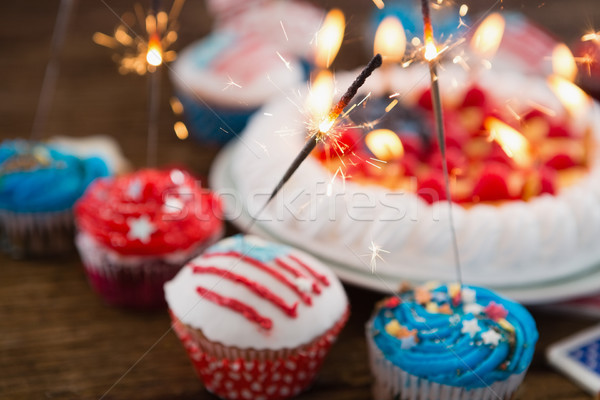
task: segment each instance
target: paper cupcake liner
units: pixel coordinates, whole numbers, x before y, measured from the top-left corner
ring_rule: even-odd
[[[310,343],[293,349],[269,350],[242,349],[224,345],[210,340],[203,336],[201,332],[187,326],[171,313],[174,330],[184,346],[198,375],[203,382],[207,390],[224,399],[243,399],[280,400],[295,396],[310,386],[331,346],[346,322],[350,311],[346,311],[342,317],[332,328]]]
[[[230,140],[241,134],[251,116],[256,112],[258,108],[243,109],[234,107],[228,108],[221,106],[205,105],[200,102],[189,95],[179,92],[177,96],[183,106],[186,119],[187,125],[193,138],[202,143],[207,143],[215,145],[224,145]]]
[[[187,251],[178,253],[158,256],[128,256],[118,255],[112,250],[103,246],[84,233],[78,233],[75,242],[80,254],[89,283],[95,292],[102,297],[105,302],[111,305],[131,308],[146,309],[165,307],[166,303],[164,296],[163,285],[174,277],[181,268],[191,259],[195,257],[221,237],[222,233],[220,230],[216,235]]]
[[[374,400],[501,400],[510,400],[524,378],[526,371],[513,375],[502,381],[495,382],[488,387],[468,389],[436,383],[409,373],[390,362],[378,348],[372,336],[372,320],[366,324],[366,334],[371,371],[374,377],[373,394]]]
[[[4,210],[0,210],[0,236],[3,250],[16,258],[31,256],[58,255],[67,253],[74,250],[73,242],[74,232],[73,214],[71,210],[55,212],[17,213]]]

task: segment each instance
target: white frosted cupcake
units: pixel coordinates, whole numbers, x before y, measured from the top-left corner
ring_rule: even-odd
[[[304,72],[301,64],[273,44],[256,35],[247,35],[231,29],[215,31],[203,40],[193,43],[181,52],[171,71],[171,78],[176,90],[177,96],[182,103],[188,126],[193,137],[203,143],[222,145],[240,134],[251,116],[268,100],[279,93],[288,91],[295,87],[303,80]]]
[[[348,317],[348,302],[341,284],[332,272],[320,262],[305,254],[289,247],[264,241],[256,237],[238,235],[221,241],[187,264],[174,279],[165,284],[165,293],[177,335],[183,343],[198,374],[209,391],[224,399],[251,398],[272,399],[284,399],[298,394],[312,382],[326,354]]]

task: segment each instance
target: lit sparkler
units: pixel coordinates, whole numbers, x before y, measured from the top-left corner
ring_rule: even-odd
[[[360,88],[365,82],[368,77],[372,74],[374,70],[381,66],[382,62],[382,58],[380,54],[376,54],[371,60],[354,81],[335,106],[331,110],[327,116],[321,120],[316,129],[310,133],[309,139],[284,174],[263,206],[255,216],[259,216],[266,207],[282,188],[313,150],[320,141],[326,141],[336,122],[344,110],[352,100]],[[255,217],[247,229],[251,228],[256,221]]]
[[[124,74],[133,72],[142,75],[152,71],[163,63],[173,61],[176,57],[176,52],[172,50],[167,50],[177,39],[177,18],[185,0],[175,0],[169,12],[158,11],[146,14],[140,4],[135,5],[135,17],[130,13],[123,15],[121,24],[116,27],[113,36],[98,32],[93,35],[93,41],[100,45],[117,51],[115,58],[119,66],[119,73]],[[134,33],[132,28],[136,23],[145,28],[144,37]]]
[[[452,201],[450,191],[449,175],[446,155],[443,112],[437,70],[437,60],[439,53],[435,43],[430,13],[429,0],[421,0],[421,8],[423,16],[424,28],[424,56],[429,66],[431,85],[431,93],[433,109],[436,125],[438,143],[443,162],[442,163],[446,197],[448,202],[449,221],[453,243],[454,257],[458,281],[462,284],[462,278],[457,240],[454,225],[452,210]]]
[[[119,64],[119,72],[123,74],[134,72],[140,75],[150,72],[149,87],[147,158],[147,165],[152,166],[156,164],[157,149],[158,121],[160,94],[160,66],[164,63],[172,61],[177,57],[174,50],[166,51],[177,39],[177,18],[185,0],[175,0],[168,14],[160,9],[160,0],[153,0],[151,11],[146,14],[140,4],[135,4],[135,12],[138,24],[145,28],[145,38],[137,34],[131,29],[136,20],[128,13],[121,18],[122,23],[117,26],[113,36],[97,32],[93,35],[93,41],[98,44],[119,51],[115,57]],[[187,129],[183,123],[178,121],[174,126],[176,134],[180,139],[184,139],[188,136]],[[128,31],[135,35],[130,35]]]

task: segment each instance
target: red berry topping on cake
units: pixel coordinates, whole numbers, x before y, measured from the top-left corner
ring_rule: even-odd
[[[417,194],[424,200],[430,204],[443,200],[447,199],[445,191],[443,176],[441,172],[434,172],[425,178],[419,181],[417,187]]]
[[[422,108],[426,110],[432,110],[433,108],[430,89],[426,89],[421,95],[418,100],[418,105]]]
[[[557,173],[551,169],[543,166],[540,170],[540,195],[545,193],[553,195],[556,193],[556,185]]]
[[[572,136],[571,133],[565,126],[561,125],[551,125],[549,129],[547,137],[552,138],[568,138]]]
[[[481,88],[474,86],[467,91],[463,100],[462,107],[477,107],[482,108],[487,104],[485,92]]]
[[[562,170],[574,167],[578,164],[571,158],[573,157],[563,153],[561,153],[554,156],[548,160],[545,164],[546,166],[555,170]]]
[[[484,170],[474,188],[473,195],[474,200],[483,201],[496,201],[511,198],[507,184],[509,169],[501,164],[489,164]]]

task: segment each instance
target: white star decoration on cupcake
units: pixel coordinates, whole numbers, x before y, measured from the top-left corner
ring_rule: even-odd
[[[490,329],[490,330],[486,331],[481,334],[481,338],[482,338],[484,344],[494,346],[494,347],[498,345],[500,341],[501,337],[501,335],[494,330]]]
[[[466,333],[470,335],[472,337],[474,337],[477,332],[481,331],[481,327],[478,325],[478,321],[475,319],[471,319],[467,320],[463,320],[462,325],[461,333]]]
[[[475,303],[476,299],[476,294],[475,290],[468,288],[463,288],[461,292],[461,296],[463,303],[468,304],[470,304]]]
[[[129,218],[127,222],[129,229],[127,236],[130,240],[139,240],[143,243],[147,243],[150,241],[150,237],[156,230],[156,226],[150,221],[149,216],[143,215],[137,218]]]

